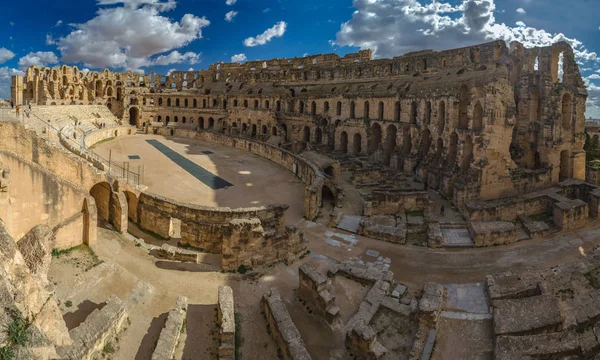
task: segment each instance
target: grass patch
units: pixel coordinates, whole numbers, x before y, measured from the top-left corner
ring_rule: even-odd
[[[241,360],[242,358],[242,354],[241,347],[244,342],[244,339],[241,334],[241,315],[235,311],[234,315],[235,331],[235,360]]]
[[[65,302],[65,307],[69,308],[72,307],[72,301],[69,300]]]
[[[111,343],[112,342],[107,342],[104,346],[102,351],[104,355],[105,354],[111,354],[115,353],[115,350]]]
[[[424,216],[422,211],[406,211],[406,217],[422,217]]]
[[[246,268],[243,264],[238,267],[237,272],[241,274],[246,274],[249,269]]]
[[[54,248],[51,253],[53,257],[60,257],[61,255],[65,255],[70,253],[76,250],[81,250],[86,245],[80,245],[66,249],[61,250]]]
[[[182,326],[180,332],[181,333],[183,333],[181,334],[185,333],[186,329],[186,320],[185,318],[182,324]]]
[[[15,356],[14,350],[11,348],[7,346],[3,346],[5,347],[0,348],[0,360],[10,360],[14,358]]]
[[[8,325],[7,332],[8,338],[10,343],[14,346],[23,346],[27,343],[28,337],[26,332],[29,326],[29,324],[24,318],[22,314],[19,310],[15,310],[12,315],[13,321]]]

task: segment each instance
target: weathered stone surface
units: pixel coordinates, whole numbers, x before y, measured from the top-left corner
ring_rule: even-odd
[[[494,329],[496,335],[518,335],[535,334],[560,329],[563,321],[563,318],[558,300],[553,295],[539,295],[520,299],[511,299],[497,300],[493,301]]]
[[[280,295],[276,289],[271,289],[269,292],[263,295],[262,300],[263,309],[266,315],[267,323],[270,329],[271,334],[282,350],[283,358],[287,360],[307,360],[312,359],[308,352],[299,332],[293,322]]]
[[[171,360],[180,337],[182,327],[187,315],[188,301],[186,297],[181,296],[177,298],[175,308],[170,311],[167,317],[164,328],[162,330],[155,349],[152,355],[152,360]]]
[[[165,259],[182,261],[186,262],[199,263],[200,256],[198,252],[177,247],[167,244],[163,244],[157,252],[159,256],[165,258]]]
[[[48,284],[47,276],[52,258],[51,256],[53,235],[52,231],[48,226],[42,225],[38,225],[29,231],[18,243],[19,249],[31,273],[44,285]]]
[[[220,324],[220,334],[219,359],[233,359],[235,356],[235,316],[234,305],[233,290],[228,286],[220,286],[218,289],[218,320]]]

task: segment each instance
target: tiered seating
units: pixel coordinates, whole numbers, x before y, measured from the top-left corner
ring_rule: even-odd
[[[34,108],[32,112],[34,115],[48,122],[56,128],[61,129],[68,125],[73,125],[77,122],[80,123],[79,128],[84,134],[99,128],[100,124],[105,124],[106,127],[119,126],[119,121],[105,105],[69,105],[67,106],[39,106]]]

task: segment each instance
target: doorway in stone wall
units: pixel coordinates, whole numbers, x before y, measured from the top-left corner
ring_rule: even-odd
[[[169,233],[169,237],[172,239],[177,239],[177,241],[181,240],[181,220],[176,218],[171,218],[170,220]]]

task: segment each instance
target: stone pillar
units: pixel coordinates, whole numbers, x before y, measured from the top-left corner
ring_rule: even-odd
[[[13,101],[15,105],[21,105],[23,102],[23,76],[18,75],[16,76],[12,76],[11,91],[11,101]]]
[[[91,196],[86,196],[83,207],[84,219],[83,244],[93,248],[95,246],[97,239],[97,219],[98,217],[96,204],[94,198]]]
[[[119,192],[113,191],[110,196],[109,215],[110,218],[109,221],[115,227],[117,231],[123,233],[127,232],[128,224],[128,205],[126,197],[123,192]]]

